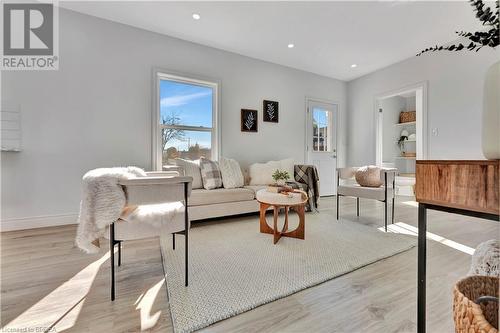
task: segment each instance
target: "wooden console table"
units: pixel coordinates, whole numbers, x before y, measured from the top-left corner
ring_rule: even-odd
[[[500,160],[417,160],[416,165],[416,200],[418,204],[418,274],[417,329],[418,333],[424,333],[426,329],[426,245],[427,211],[429,209],[499,221],[500,208],[499,195]]]

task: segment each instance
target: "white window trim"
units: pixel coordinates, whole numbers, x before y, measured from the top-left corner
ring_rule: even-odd
[[[178,74],[171,71],[161,70],[154,70],[154,86],[152,116],[152,159],[151,164],[153,170],[162,170],[162,158],[161,133],[160,129],[164,127],[160,122],[160,80],[168,80],[190,84],[194,84],[208,87],[213,89],[212,110],[212,129],[193,126],[183,126],[186,130],[207,131],[212,132],[211,141],[211,145],[212,159],[218,160],[221,155],[220,112],[220,81],[196,77],[190,75]]]

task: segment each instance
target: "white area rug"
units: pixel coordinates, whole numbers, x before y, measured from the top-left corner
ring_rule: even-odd
[[[161,240],[162,254],[173,324],[175,332],[190,332],[310,287],[411,248],[416,244],[413,238],[392,233],[383,233],[375,228],[344,220],[337,223],[329,213],[306,214],[306,231],[305,240],[289,238],[281,238],[277,244],[273,245],[272,235],[259,233],[259,219],[255,216],[236,219],[215,224],[206,224],[192,228],[190,232],[190,258],[189,287],[184,287],[184,239],[182,235],[177,236],[176,251],[172,250],[172,242],[170,234]],[[291,228],[294,228],[295,215],[291,215]],[[268,215],[268,221],[272,221],[272,217]]]

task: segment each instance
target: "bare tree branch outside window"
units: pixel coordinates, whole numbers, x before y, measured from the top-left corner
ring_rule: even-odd
[[[184,130],[180,129],[172,128],[164,128],[162,132],[162,144],[163,149],[167,149],[167,143],[172,140],[184,141],[185,137]],[[171,126],[180,125],[181,121],[180,117],[175,113],[173,112],[170,114],[162,117],[162,124]]]

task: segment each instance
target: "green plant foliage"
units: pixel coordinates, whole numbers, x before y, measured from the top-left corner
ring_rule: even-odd
[[[475,32],[456,31],[456,34],[461,37],[466,38],[471,42],[467,45],[460,43],[458,45],[438,46],[438,45],[424,49],[416,56],[419,56],[426,52],[443,51],[443,50],[450,51],[458,51],[465,50],[478,52],[481,48],[486,46],[494,48],[500,44],[499,39],[500,34],[499,25],[499,6],[500,0],[495,1],[495,10],[493,10],[484,4],[482,0],[469,0],[469,2],[474,9],[476,17],[479,19],[483,26],[490,27],[488,30]]]
[[[281,171],[277,169],[273,174],[272,177],[274,181],[283,180],[287,181],[290,177],[289,173],[286,171]]]

